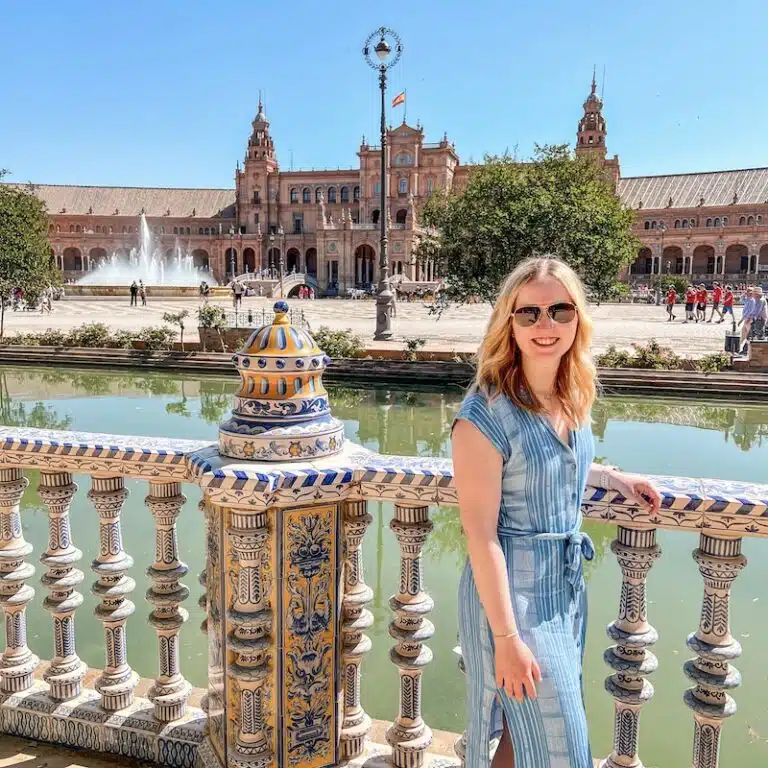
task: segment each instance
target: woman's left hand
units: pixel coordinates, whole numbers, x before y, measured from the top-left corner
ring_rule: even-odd
[[[612,488],[620,493],[628,500],[636,503],[650,512],[655,514],[659,511],[661,503],[661,496],[659,492],[649,479],[643,476],[616,471],[612,475]]]

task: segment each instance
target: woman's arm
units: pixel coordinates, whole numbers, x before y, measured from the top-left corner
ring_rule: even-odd
[[[590,467],[587,480],[587,485],[617,491],[628,500],[636,503],[653,513],[658,512],[661,504],[661,496],[656,488],[646,477],[623,472],[614,467],[593,463]]]
[[[460,508],[460,519],[468,544],[469,559],[480,599],[494,636],[517,634],[517,630],[512,605],[505,558],[497,534],[497,529],[501,498],[502,468],[502,456],[480,430],[467,420],[459,419],[453,428],[452,445],[454,477]]]

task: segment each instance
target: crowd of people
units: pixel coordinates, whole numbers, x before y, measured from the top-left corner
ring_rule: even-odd
[[[723,323],[729,315],[732,325],[732,333],[736,332],[737,327],[741,327],[740,347],[745,350],[744,344],[752,339],[765,339],[768,322],[768,303],[761,286],[744,286],[741,318],[737,323],[734,310],[735,294],[733,287],[715,282],[710,292],[704,284],[690,285],[686,288],[684,296],[679,297],[673,285],[668,286],[665,301],[668,322],[676,320],[675,309],[679,299],[685,303],[685,317],[682,324],[693,322],[712,323],[716,314],[718,323]],[[707,319],[707,309],[711,309]]]

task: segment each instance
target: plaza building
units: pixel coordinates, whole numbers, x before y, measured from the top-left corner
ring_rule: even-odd
[[[268,268],[299,274],[321,294],[344,294],[349,288],[377,283],[380,216],[387,217],[391,271],[400,280],[416,286],[438,278],[431,264],[416,263],[413,254],[420,231],[418,206],[438,187],[461,188],[474,165],[462,164],[454,145],[445,134],[440,142],[426,143],[423,127],[404,124],[388,130],[388,182],[386,211],[380,210],[380,148],[363,139],[358,149],[358,167],[339,170],[281,170],[263,104],[260,99],[242,163],[236,166],[234,189],[197,189],[35,185],[36,193],[46,202],[49,213],[52,254],[67,279],[79,279],[105,260],[129,261],[131,250],[138,247],[140,215],[145,215],[163,259],[171,260],[180,252],[190,254],[195,265],[209,270],[218,282]],[[768,168],[622,178],[619,157],[607,155],[604,109],[594,79],[578,124],[575,151],[602,165],[621,199],[635,214],[633,230],[641,242],[637,257],[624,276],[633,282],[647,282],[655,274],[687,274],[693,280],[747,282],[768,271]]]

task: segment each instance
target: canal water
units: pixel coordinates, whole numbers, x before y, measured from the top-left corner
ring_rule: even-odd
[[[216,440],[216,424],[228,413],[238,379],[150,374],[0,367],[0,424],[139,435]],[[717,403],[607,397],[596,404],[592,416],[598,455],[609,462],[639,472],[758,481],[768,479],[768,408]],[[649,576],[649,619],[659,632],[659,668],[652,678],[656,694],[642,712],[641,753],[646,767],[689,765],[693,717],[681,699],[688,684],[681,667],[690,654],[684,642],[698,624],[703,581],[691,556],[698,540],[694,533],[659,532],[663,552]],[[765,647],[768,629],[768,542],[746,539],[743,547],[749,563],[736,582],[732,604],[732,628],[744,651],[737,663],[744,684],[733,692],[740,711],[724,725],[720,765],[759,768],[768,765],[768,719]],[[385,454],[448,455],[450,425],[461,399],[461,392],[413,392],[331,387],[333,412],[345,422],[348,438]],[[434,600],[434,659],[424,674],[423,715],[432,728],[460,731],[464,720],[464,682],[452,654],[457,632],[456,592],[465,550],[454,508],[434,511],[434,530],[425,548],[425,583]],[[366,580],[374,588],[372,650],[363,664],[363,698],[366,709],[374,718],[393,719],[397,710],[397,669],[389,662],[388,601],[398,582],[399,549],[388,525],[393,513],[390,503],[370,503],[373,520],[364,544]],[[601,658],[609,643],[604,629],[617,613],[621,573],[609,548],[615,529],[592,521],[585,526],[596,543],[597,557],[587,567],[590,613],[584,680],[593,751],[600,758],[610,753],[614,704],[602,686],[608,671]],[[136,613],[129,622],[129,661],[141,676],[150,677],[156,673],[155,634],[146,621],[151,606],[143,599],[149,582],[144,572],[154,555],[153,521],[144,501],[148,484],[131,480],[123,520],[125,549],[134,559]],[[193,685],[206,683],[206,646],[198,627],[204,617],[196,601],[202,591],[196,580],[204,565],[204,535],[197,487],[185,486],[188,501],[180,522],[180,549],[189,569],[189,621],[182,634],[182,669]],[[77,612],[77,648],[90,666],[103,667],[103,629],[94,616],[88,567],[98,550],[97,516],[86,500],[89,478],[77,476],[80,487],[72,511],[75,544],[83,551],[85,604]],[[35,497],[38,473],[29,471],[30,486],[24,497],[22,516],[25,535],[36,549],[30,560],[36,561],[47,540],[47,515]],[[50,616],[43,610],[38,563],[34,601],[29,611],[29,644],[42,659],[53,656]]]

